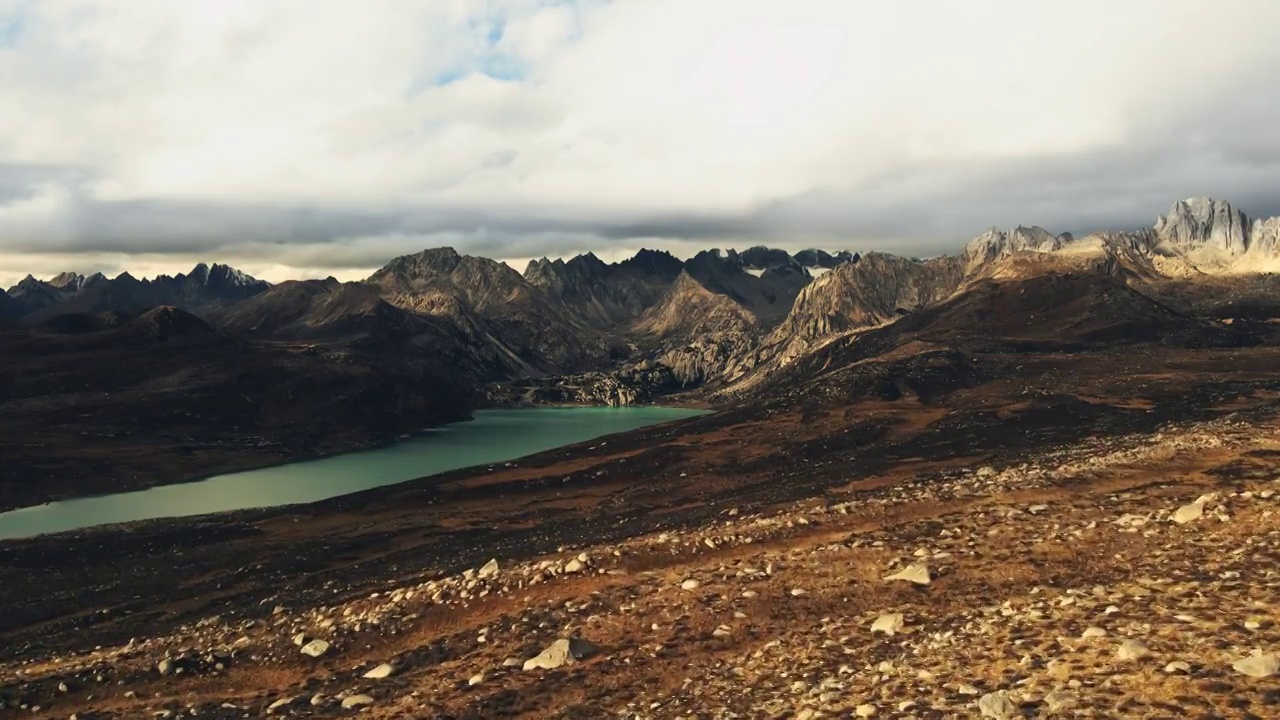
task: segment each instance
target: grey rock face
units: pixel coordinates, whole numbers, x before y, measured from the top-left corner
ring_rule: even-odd
[[[1273,217],[1254,221],[1250,229],[1250,251],[1255,253],[1262,254],[1272,257],[1280,256],[1280,217]]]
[[[1154,229],[1159,239],[1178,249],[1193,249],[1206,246],[1213,247],[1235,254],[1242,254],[1248,249],[1250,228],[1245,214],[1226,202],[1203,197],[1198,197],[1176,202],[1169,212],[1157,219]]]
[[[880,324],[907,312],[944,300],[959,287],[963,278],[961,260],[954,257],[944,257],[922,262],[883,253],[868,253],[857,262],[842,264],[802,290],[796,299],[789,315],[771,334],[765,344],[777,346],[793,346],[791,354],[807,347],[810,342],[827,335]]]
[[[1029,227],[1019,226],[1010,231],[1004,231],[993,228],[971,241],[966,247],[963,254],[967,272],[1016,252],[1031,250],[1041,252],[1051,252],[1059,250],[1072,239],[1069,234],[1055,235],[1041,227],[1035,226]]]

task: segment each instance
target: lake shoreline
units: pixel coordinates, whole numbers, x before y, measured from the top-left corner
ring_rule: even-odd
[[[312,437],[307,440],[311,447],[244,444],[221,442],[211,447],[199,447],[195,457],[187,461],[166,453],[173,444],[162,438],[145,438],[136,443],[104,449],[104,463],[110,463],[112,456],[154,454],[158,456],[154,462],[141,466],[145,476],[119,480],[120,484],[108,488],[94,487],[82,491],[43,484],[12,495],[22,499],[15,501],[0,495],[0,513],[42,506],[52,503],[203,481],[221,475],[273,468],[300,462],[316,461],[352,453],[385,448],[407,440],[424,437],[447,426],[472,421],[476,411],[499,409],[571,407],[608,407],[604,405],[569,403],[539,403],[526,405],[504,404],[485,404],[474,407],[463,417],[392,433],[366,434],[357,428],[346,433]],[[630,407],[663,407],[712,410],[712,404],[688,398],[673,397],[670,402],[636,403]]]
[[[509,466],[522,457],[578,444],[609,435],[704,414],[700,409],[654,406],[611,408],[606,406],[564,405],[558,407],[479,409],[467,419],[417,431],[335,454],[290,460],[214,474],[188,482],[171,482],[106,494],[86,495],[0,512],[0,542],[121,524],[168,519],[180,520],[223,513],[245,512],[316,503],[385,486],[409,482],[462,468],[491,469],[499,463]],[[543,418],[523,415],[542,412]]]

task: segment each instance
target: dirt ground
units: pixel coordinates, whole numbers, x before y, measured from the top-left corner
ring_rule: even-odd
[[[525,458],[513,467],[474,468],[311,505],[108,528],[0,544],[0,718],[248,717],[492,718],[1025,717],[1280,717],[1280,677],[1254,677],[1280,646],[1280,356],[1269,348],[1214,350],[1132,348],[1116,352],[995,355],[979,359],[988,372],[925,398],[752,404]],[[549,670],[523,666],[559,639],[573,639],[579,657]],[[885,578],[916,563],[929,584]],[[329,645],[317,658],[299,651],[314,639]]]

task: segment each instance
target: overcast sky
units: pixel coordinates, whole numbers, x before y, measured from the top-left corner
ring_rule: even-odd
[[[1039,224],[1057,232],[1147,226],[1177,198],[1206,194],[1231,200],[1252,216],[1280,214],[1280,2],[1273,0],[876,0],[382,0],[360,3],[343,0],[0,0],[0,285],[66,269],[144,275],[187,269],[198,260],[229,262],[265,278],[365,275],[397,254],[448,244],[466,252],[513,260],[588,250],[613,260],[642,246],[689,250],[755,244],[929,254],[951,250],[991,225]]]

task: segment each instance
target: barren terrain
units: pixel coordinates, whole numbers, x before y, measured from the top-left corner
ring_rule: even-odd
[[[803,393],[545,453],[504,467],[470,469],[312,505],[88,531],[0,544],[0,713],[36,718],[251,717],[489,718],[1024,717],[1275,717],[1280,711],[1280,678],[1263,676],[1280,648],[1280,363],[1273,348],[1191,349],[1140,347],[1117,352],[974,356],[977,373],[911,362],[841,375],[838,398]],[[524,666],[563,638],[570,660],[554,668]],[[872,392],[887,371],[904,391],[894,400]],[[913,565],[918,583],[888,577]]]

